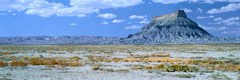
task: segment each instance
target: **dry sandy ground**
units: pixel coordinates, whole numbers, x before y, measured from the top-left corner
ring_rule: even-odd
[[[35,49],[30,46],[18,46],[17,48],[14,46],[1,46],[0,49],[1,52],[16,52],[13,54],[9,54],[5,55],[5,54],[0,55],[0,60],[7,61],[5,58],[14,56],[18,58],[29,57],[42,57],[46,58],[57,57],[68,58],[76,56],[81,58],[80,62],[85,64],[83,66],[79,66],[73,67],[69,66],[63,67],[58,65],[54,66],[38,65],[30,65],[18,67],[10,66],[0,67],[0,80],[6,80],[10,79],[17,80],[239,80],[239,70],[234,71],[222,70],[209,70],[203,67],[199,67],[199,71],[189,72],[178,71],[174,72],[169,72],[161,70],[151,69],[133,69],[134,66],[140,65],[144,66],[151,65],[158,65],[163,63],[163,62],[127,62],[123,61],[117,62],[111,62],[99,61],[93,62],[89,61],[89,55],[100,56],[107,58],[125,58],[134,57],[131,55],[137,55],[141,57],[145,55],[158,54],[170,54],[169,58],[193,59],[200,59],[213,58],[219,60],[236,59],[240,58],[240,45],[236,44],[232,45],[186,45],[182,46],[177,45],[151,46],[128,46],[130,45],[124,46],[122,45],[118,47],[114,46],[89,46],[85,47],[83,46],[75,48],[71,47],[66,47],[72,49],[71,51],[67,51],[61,47],[62,50],[56,49],[48,49],[44,51],[41,51],[40,47],[47,47],[45,46],[37,46]],[[101,65],[100,69],[94,70],[93,68],[95,64]],[[46,46],[49,47],[60,47],[58,46]],[[164,62],[166,65],[171,63]]]

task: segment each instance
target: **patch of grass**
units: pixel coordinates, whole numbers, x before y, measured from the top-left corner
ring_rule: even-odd
[[[143,60],[143,58],[126,58],[125,57],[124,62],[142,62]]]
[[[150,66],[144,66],[145,69],[154,69],[156,67],[152,65],[148,65]]]
[[[180,72],[194,72],[199,71],[199,68],[195,66],[181,65],[172,65],[168,66],[165,66],[165,69],[164,67],[165,71],[170,72],[177,72],[175,71]]]
[[[69,58],[75,61],[77,61],[81,60],[81,58],[77,56],[72,56],[74,57]]]
[[[82,66],[84,65],[82,64],[77,61],[72,61],[74,62],[69,63],[69,66],[73,67]]]
[[[154,65],[156,66],[152,65],[144,66],[145,69],[156,69],[160,70],[164,69],[165,65],[164,64],[160,64],[158,65]]]
[[[233,71],[240,71],[240,65],[237,64],[239,63],[233,60],[223,61],[225,60],[219,60],[207,59],[205,60],[192,60],[188,61],[188,64],[198,65],[205,68],[209,70],[218,70]]]
[[[187,74],[177,74],[174,76],[182,78],[188,78],[197,77],[195,75]]]
[[[102,71],[111,72],[129,72],[129,70],[127,69],[109,69],[101,68],[98,70]]]
[[[224,74],[216,73],[217,74],[213,74],[207,77],[214,79],[212,80],[232,80]]]
[[[3,61],[0,61],[0,67],[4,67],[7,66],[7,63]]]
[[[122,62],[124,60],[121,58],[112,58],[111,62]]]
[[[10,55],[15,53],[13,52],[0,52],[0,56],[5,55]]]
[[[163,69],[164,68],[164,64],[160,64],[154,67],[157,69]]]
[[[109,62],[110,60],[102,56],[88,55],[87,58],[88,56],[88,61],[93,62]]]
[[[10,64],[11,66],[16,67],[20,67],[27,66],[29,64],[23,61],[24,60],[20,60],[18,61],[12,61]]]
[[[184,62],[189,60],[187,59],[173,58],[165,57],[157,58],[159,57],[151,57],[149,58],[145,58],[144,57],[143,62]]]
[[[130,68],[135,70],[140,69],[144,69],[144,66],[140,65],[136,65],[134,66],[132,67],[134,68]]]
[[[58,65],[56,66],[61,66],[65,67],[66,66],[75,67],[79,67],[84,66],[83,64],[79,62],[79,59],[75,57],[69,58],[59,58],[55,57],[51,58],[47,58],[33,57],[25,57],[23,58],[22,58],[18,60],[14,60],[9,63],[12,66],[18,67],[22,66],[33,65],[40,65],[53,66]],[[5,64],[7,64],[2,61],[0,61],[0,66],[1,64],[4,68],[5,66]]]
[[[170,54],[166,54],[160,53],[158,54],[153,54],[139,55],[140,54],[136,55],[132,55],[132,57],[137,58],[143,58],[156,57],[170,57]]]
[[[68,66],[75,67],[79,66],[83,66],[84,65],[78,62],[78,61],[81,59],[77,57],[73,57],[71,58],[67,59],[69,58],[30,58],[29,60],[29,64],[34,65],[53,65]]]

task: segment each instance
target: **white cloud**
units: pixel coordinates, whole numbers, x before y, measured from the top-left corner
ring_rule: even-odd
[[[104,19],[112,19],[117,17],[117,15],[110,13],[105,13],[103,14],[98,14],[100,15],[96,16]]]
[[[240,26],[240,17],[231,17],[227,19],[222,19],[220,16],[219,18],[215,18],[214,21],[215,21],[214,24],[221,24],[229,26],[234,26],[232,25],[239,26]]]
[[[227,27],[220,27],[219,30],[223,30],[227,29]]]
[[[77,24],[75,23],[71,23],[68,25],[73,26],[77,26]]]
[[[240,17],[232,17],[230,18],[229,18],[225,20],[222,21],[222,23],[224,23],[226,25],[231,26],[229,25],[234,25],[239,26],[240,24]]]
[[[174,4],[182,2],[197,2],[199,0],[151,0],[154,2],[158,2],[164,4]]]
[[[204,19],[209,17],[199,16],[198,15],[197,19]]]
[[[237,3],[232,3],[230,4],[226,5],[228,6],[224,6],[219,9],[212,9],[207,12],[207,13],[211,14],[222,13],[226,12],[235,11],[240,9],[240,3],[236,4]]]
[[[128,17],[130,18],[128,19],[139,19],[142,20],[138,22],[141,24],[146,24],[150,22],[147,18],[147,15],[132,15]],[[135,26],[136,26],[136,25],[135,24]]]
[[[240,2],[240,0],[153,0],[151,1],[156,2],[164,4],[176,4],[182,2],[195,3],[195,2],[208,3],[212,4],[216,2]]]
[[[209,18],[214,18],[214,16],[210,15]]]
[[[214,21],[221,21],[223,19],[220,17],[216,18],[214,18]]]
[[[12,13],[13,16],[18,15],[16,13]]]
[[[238,30],[233,30],[229,31],[222,31],[221,34],[226,34],[231,35],[240,36],[239,33],[240,35],[240,31]]]
[[[203,11],[203,9],[199,8],[197,8],[197,12],[200,13],[204,12]]]
[[[217,31],[222,31],[227,29],[227,27],[208,27],[204,25],[198,24],[199,26],[200,27],[206,30]]]
[[[222,31],[221,34],[228,34],[230,32],[224,31]]]
[[[84,7],[97,8],[101,9],[110,8],[116,8],[127,7],[137,5],[141,3],[143,3],[143,1],[141,0],[70,0],[70,5],[73,5],[79,7]]]
[[[132,15],[128,17],[131,19],[143,19],[147,17],[147,15]]]
[[[212,30],[216,28],[213,27],[207,27],[204,25],[198,24],[198,26],[206,30]]]
[[[117,19],[115,19],[111,22],[114,23],[121,23],[125,21],[126,20]]]
[[[125,29],[139,29],[143,27],[136,25],[135,25],[131,25],[124,28]]]
[[[62,4],[64,3],[59,3],[51,2],[51,3],[46,0],[0,0],[0,10],[5,11],[22,11],[29,15],[36,15],[44,17],[47,17],[55,15],[60,16],[70,16],[85,17],[86,15],[99,12],[99,10],[110,8],[121,8],[128,7],[132,6],[137,5],[144,2],[141,0],[107,0],[70,0],[70,2],[69,6],[66,6]]]
[[[202,0],[203,2],[207,3],[211,3],[212,4],[216,2],[240,2],[240,0]],[[199,0],[199,1],[200,1],[200,0]]]
[[[108,24],[108,22],[104,20],[101,24]]]
[[[197,19],[205,19],[209,18],[213,18],[215,17],[211,15],[209,16],[198,16]]]
[[[192,10],[187,8],[183,8],[182,10],[183,10],[187,13],[193,12],[192,11]]]
[[[141,24],[148,24],[150,21],[148,19],[144,19],[139,22]]]

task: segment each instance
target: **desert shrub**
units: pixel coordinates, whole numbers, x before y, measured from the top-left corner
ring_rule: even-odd
[[[160,64],[154,67],[157,69],[163,69],[164,68],[164,64]]]
[[[77,61],[81,60],[81,58],[77,56],[73,56],[75,57],[73,57],[69,58],[75,61]]]
[[[114,71],[118,72],[129,72],[129,70],[127,69],[119,69]]]
[[[69,66],[69,62],[68,64],[66,59],[59,59],[61,60],[56,60],[56,63],[52,64],[55,65],[68,66]]]
[[[142,62],[144,58],[126,58],[125,57],[124,62]]]
[[[161,57],[163,58],[155,57],[151,57],[149,58],[145,58],[144,57],[143,62],[183,62],[187,60],[189,59],[186,59],[175,58]]]
[[[12,66],[17,67],[22,66],[20,67],[24,66],[27,66],[28,64],[22,60],[18,61],[13,61],[9,64]]]
[[[97,64],[99,65],[94,65],[92,66],[92,70],[99,70],[101,67],[101,65]]]
[[[0,56],[5,55],[15,54],[13,53],[15,52],[0,52]]]
[[[17,60],[17,57],[15,56],[10,56],[10,59],[13,60]]]
[[[29,64],[34,65],[43,65],[44,61],[40,58],[30,58],[29,63]]]
[[[133,57],[138,58],[144,58],[157,57],[170,57],[170,54],[148,54],[144,55],[132,55]]]
[[[202,64],[214,65],[219,64],[225,64],[226,62],[227,61],[217,60],[208,59],[206,60],[192,60],[188,61],[189,64],[193,64],[197,65]]]
[[[71,62],[70,61],[69,66],[73,67],[82,66],[84,65],[82,64],[77,61],[72,61],[74,62]]]
[[[102,56],[88,55],[90,56],[87,56],[89,61],[94,62],[109,62],[110,60]]]
[[[35,65],[45,65],[52,66],[57,65],[65,67],[66,66],[77,67],[78,66],[82,66],[84,65],[78,62],[80,58],[75,57],[69,58],[42,58],[36,57],[38,58],[28,58],[28,64]]]
[[[180,71],[185,72],[194,72],[199,70],[199,68],[194,66],[182,65],[172,65],[168,66],[165,66],[165,70],[168,72],[173,72],[177,71],[180,72],[178,71],[182,72]]]
[[[239,71],[240,69],[240,65],[238,63],[240,62],[233,60],[224,61],[222,60],[217,60],[207,59],[205,60],[194,60],[188,61],[188,64],[191,64],[198,65],[205,68],[209,70],[219,70],[234,71]]]
[[[150,65],[148,66],[144,66],[145,69],[154,69],[154,66]]]
[[[123,59],[120,58],[112,58],[111,62],[119,62]]]
[[[144,69],[144,66],[140,65],[136,65],[132,68],[130,69]]]
[[[170,54],[151,54],[150,57],[170,57]]]
[[[4,67],[7,66],[7,63],[3,61],[0,61],[0,67]]]
[[[197,65],[201,63],[201,60],[191,60],[187,63],[190,64],[192,64]]]
[[[163,69],[165,65],[163,64],[158,64],[160,65],[156,65],[154,66],[152,65],[144,66],[145,69]]]

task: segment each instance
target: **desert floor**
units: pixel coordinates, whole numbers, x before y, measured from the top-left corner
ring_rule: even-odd
[[[10,79],[17,80],[220,80],[240,80],[240,44],[219,44],[197,45],[192,45],[188,44],[184,45],[170,45],[164,45],[16,45],[0,45],[0,80],[6,80]]]

